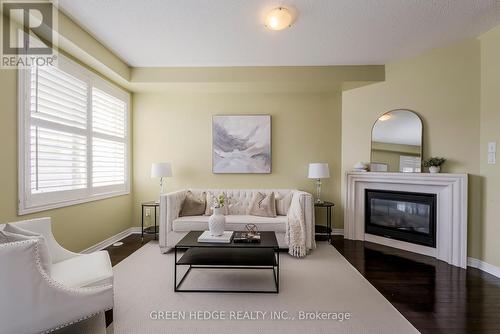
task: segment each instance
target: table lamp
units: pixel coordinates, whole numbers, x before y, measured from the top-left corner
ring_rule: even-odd
[[[316,198],[315,202],[319,204],[324,203],[321,199],[321,179],[328,178],[330,177],[329,167],[328,163],[310,163],[309,165],[308,178],[312,179],[316,179]]]
[[[164,184],[163,179],[165,177],[171,177],[172,173],[171,164],[167,162],[164,162],[160,163],[153,163],[151,169],[151,178],[160,178],[160,195],[163,194],[164,190],[163,188]]]

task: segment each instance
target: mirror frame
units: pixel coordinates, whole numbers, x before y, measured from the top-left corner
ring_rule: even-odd
[[[421,170],[419,173],[423,173],[422,172],[423,155],[424,139],[424,123],[422,117],[416,112],[414,110],[402,108],[398,108],[396,109],[392,109],[381,114],[380,114],[372,125],[370,135],[370,168],[372,163],[377,163],[372,161],[373,142],[372,137],[373,139],[373,131],[376,124],[380,117],[392,112],[402,110],[410,112],[417,116],[421,123],[422,128],[421,131],[420,139],[421,143],[420,147],[421,165]],[[381,172],[384,173],[403,173],[401,172],[394,172],[389,171],[385,172]],[[418,173],[419,172],[413,172],[413,173],[418,174]]]

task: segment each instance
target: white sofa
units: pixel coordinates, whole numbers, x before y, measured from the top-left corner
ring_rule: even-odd
[[[101,251],[90,254],[73,253],[59,245],[52,234],[50,218],[40,218],[13,223],[16,227],[41,234],[45,237],[52,262],[50,269],[50,274],[43,269],[40,261],[39,240],[29,240],[4,243],[0,244],[0,333],[34,333],[49,332],[72,324],[112,309],[113,305],[113,274],[109,254],[105,251]],[[105,323],[101,325],[105,332]],[[5,225],[0,225],[2,231]]]
[[[256,225],[259,231],[275,231],[280,248],[286,249],[288,246],[285,241],[285,235],[287,224],[287,216],[279,216],[272,218],[247,215],[247,210],[253,196],[256,192],[268,193],[272,192],[283,196],[291,192],[293,196],[301,196],[300,201],[306,225],[306,248],[313,249],[315,245],[314,236],[314,208],[312,195],[306,192],[292,189],[185,189],[162,195],[160,198],[160,215],[159,244],[162,252],[167,252],[190,231],[199,231],[208,230],[208,222],[209,216],[191,216],[179,217],[181,206],[186,196],[188,190],[197,196],[205,192],[209,192],[217,196],[223,193],[227,195],[231,200],[232,205],[228,208],[229,213],[226,217],[226,230],[239,231],[245,231],[245,225],[251,223]]]

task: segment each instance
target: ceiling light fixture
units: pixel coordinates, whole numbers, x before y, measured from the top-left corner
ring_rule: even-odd
[[[265,26],[272,30],[282,30],[291,26],[293,18],[291,12],[287,8],[283,7],[278,7],[271,10],[267,15],[265,21]]]
[[[388,114],[385,114],[379,117],[380,122],[381,121],[385,121],[389,120],[392,116]]]

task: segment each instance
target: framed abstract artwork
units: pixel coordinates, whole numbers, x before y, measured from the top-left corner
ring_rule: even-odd
[[[271,115],[215,115],[212,120],[212,169],[213,173],[271,173]]]

